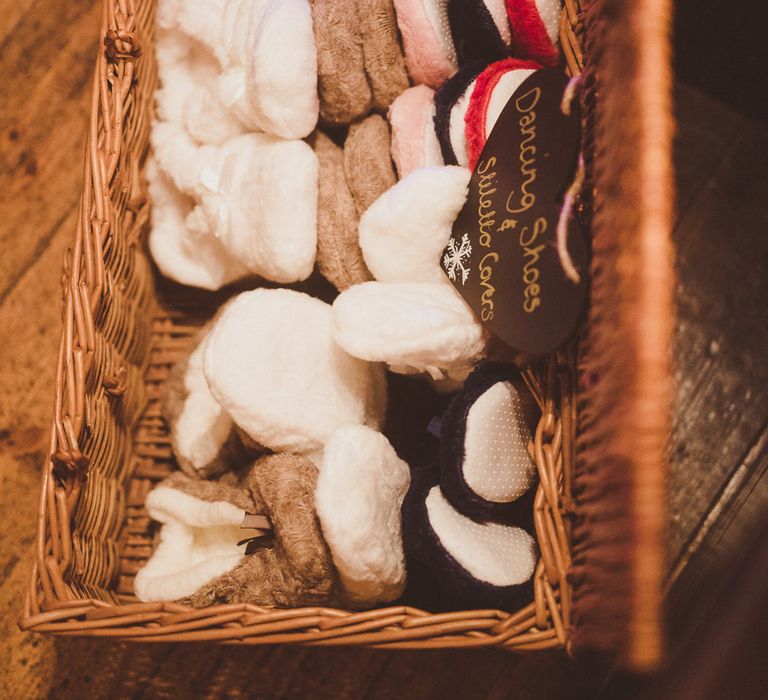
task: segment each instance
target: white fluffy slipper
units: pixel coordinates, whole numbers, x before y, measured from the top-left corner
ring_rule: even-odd
[[[163,274],[179,283],[211,290],[216,290],[229,283],[248,275],[248,269],[231,255],[211,232],[192,232],[187,229],[186,220],[193,207],[193,200],[178,190],[168,176],[159,170],[154,160],[150,160],[146,169],[149,193],[152,200],[149,246],[153,259]]]
[[[453,224],[466,200],[471,173],[468,169],[456,166],[418,168],[381,195],[362,216],[359,226],[360,244],[366,264],[376,279],[385,282],[442,282],[446,275],[440,268],[440,258],[450,238]]]
[[[234,421],[258,443],[273,450],[306,454],[318,450],[337,427],[348,424],[363,424],[378,428],[382,423],[386,406],[384,374],[381,366],[364,362],[347,354],[334,340],[331,305],[299,292],[285,289],[258,289],[240,295],[226,309],[209,334],[204,351],[204,371],[213,395]]]
[[[135,577],[134,588],[137,598],[142,601],[176,600],[192,594],[205,584],[235,567],[243,559],[245,548],[236,545],[242,538],[241,524],[246,511],[227,501],[205,501],[168,486],[159,486],[149,493],[146,500],[146,507],[150,517],[161,523],[160,542],[152,556]]]
[[[324,457],[319,469],[315,503],[322,530],[350,604],[354,606],[370,606],[391,601],[400,596],[404,590],[406,575],[403,550],[400,509],[410,482],[410,472],[407,464],[398,457],[394,449],[384,435],[364,426],[344,426],[335,431],[326,443]]]
[[[288,139],[306,137],[314,128],[318,119],[319,103],[317,92],[317,59],[310,7],[307,0],[195,0],[183,4],[179,16],[179,24],[184,31],[208,46],[218,59],[223,72],[218,88],[219,97],[249,129],[260,130]]]
[[[238,467],[254,458],[257,450],[254,445],[244,446],[240,433],[231,418],[226,414],[211,393],[203,371],[203,351],[205,338],[213,320],[201,332],[190,354],[180,359],[173,367],[167,381],[163,397],[163,413],[169,426],[174,454],[181,469],[190,476],[209,478]]]
[[[314,267],[317,242],[317,158],[309,145],[302,141],[286,141],[266,134],[248,133],[230,140],[221,146],[196,146],[182,128],[172,124],[158,122],[154,125],[152,138],[158,165],[171,176],[181,190],[196,197],[202,203],[187,223],[197,233],[211,233],[219,239],[226,250],[253,273],[277,282],[288,283],[306,279]]]
[[[403,283],[369,282],[353,286],[339,295],[333,305],[335,340],[351,355],[372,362],[387,362],[392,370],[407,373],[413,370],[429,372],[434,378],[442,378],[445,373],[456,375],[472,366],[482,357],[486,342],[486,332],[469,307],[447,280],[443,282]]]
[[[216,91],[219,68],[214,58],[205,47],[175,29],[161,32],[157,44],[158,72],[161,84],[155,94],[158,119],[183,126],[198,143],[218,145],[244,132],[245,128],[232,112],[223,105]]]

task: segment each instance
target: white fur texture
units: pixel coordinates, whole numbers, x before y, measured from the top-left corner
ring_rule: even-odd
[[[250,131],[262,131],[259,125],[259,118],[254,112],[249,93],[247,72],[244,66],[233,66],[226,69],[218,76],[215,89],[218,98],[225,107],[231,111]]]
[[[287,283],[303,280],[311,274],[315,261],[317,241],[317,208],[318,166],[317,157],[309,145],[302,141],[287,141],[264,134],[249,134],[228,143],[229,151],[218,173],[210,172],[210,179],[203,178],[205,189],[202,198],[202,207],[210,227],[233,255],[244,262],[253,272],[273,281]]]
[[[486,112],[485,123],[486,134],[490,134],[498,118],[515,91],[534,71],[530,69],[515,69],[504,74],[499,80],[491,95]]]
[[[434,90],[424,85],[416,85],[407,89],[394,100],[388,111],[388,118],[391,129],[391,155],[399,177],[403,178],[415,169],[432,166],[444,165],[441,149],[434,126],[435,109],[434,100]]]
[[[208,232],[195,233],[187,229],[186,219],[193,208],[193,201],[178,190],[168,176],[158,170],[154,160],[150,160],[146,170],[149,191],[152,201],[149,246],[152,256],[161,272],[166,276],[182,284],[213,290],[217,289],[248,274],[248,269],[231,256],[216,237]]]
[[[189,0],[158,0],[156,10],[155,20],[158,30],[158,35],[162,35],[165,30],[177,31],[178,27],[178,19],[184,4]],[[208,4],[215,5],[214,1]]]
[[[236,545],[243,535],[240,526],[245,512],[230,503],[222,501],[210,502],[202,500],[167,486],[161,486],[148,493],[146,507],[150,517],[162,523],[159,544],[149,560],[136,576],[133,586],[137,597],[141,601],[175,600],[191,594],[210,581],[235,567],[244,556],[244,548]]]
[[[378,428],[382,423],[386,405],[384,376],[382,366],[363,362],[349,355],[334,342],[331,306],[317,299],[288,289],[258,289],[240,295],[226,310],[209,334],[204,351],[204,371],[213,395],[237,424],[259,443],[273,450],[303,453],[317,451],[337,427],[348,424],[364,424]]]
[[[316,84],[317,78],[316,50],[309,3],[304,0],[193,0],[184,4],[179,14],[179,23],[183,30],[207,45],[217,58],[223,72],[217,90],[218,97],[251,130],[261,130],[286,139],[304,138],[313,130],[317,121],[319,106]]]
[[[193,62],[191,52],[193,41],[176,30],[159,31],[155,52],[160,82],[160,87],[156,90],[155,99],[157,108],[156,115],[159,119],[179,124],[183,122],[184,105],[189,96],[194,94],[206,80],[210,64],[206,61],[206,53],[204,49]],[[216,68],[214,60],[212,73],[215,77]]]
[[[465,91],[451,108],[449,126],[449,136],[452,148],[457,159],[457,163],[461,166],[467,167],[469,162],[467,152],[466,127],[465,119],[471,97],[475,87],[476,81],[472,81]]]
[[[411,368],[421,371],[428,371],[434,378],[442,378],[444,372],[452,373],[472,365],[482,356],[485,345],[485,336],[483,328],[473,313],[446,278],[445,282],[425,283],[403,283],[369,282],[353,286],[339,295],[333,306],[335,340],[351,355],[372,362],[387,362],[395,372]]]
[[[266,134],[248,133],[230,140],[221,146],[196,146],[185,132],[176,125],[158,122],[153,127],[152,141],[159,166],[170,175],[181,190],[195,197],[202,203],[187,223],[192,230],[202,234],[211,233],[219,239],[226,250],[253,273],[277,282],[288,283],[305,279],[313,270],[317,240],[317,156],[304,141],[286,141]]]
[[[507,586],[520,584],[531,578],[536,564],[536,548],[534,539],[523,529],[497,523],[478,523],[458,513],[446,500],[439,487],[435,486],[430,491],[426,499],[427,515],[431,526],[441,544],[451,557],[475,579],[496,586]]]
[[[245,133],[246,129],[242,122],[223,104],[217,92],[215,84],[206,84],[205,89],[196,93],[184,106],[183,121],[184,126],[192,137],[201,144],[222,145],[227,141],[241,134]]]
[[[184,386],[188,394],[176,423],[173,427],[176,448],[180,454],[196,469],[203,469],[216,457],[228,437],[233,426],[232,420],[222,409],[211,393],[203,372],[203,340],[190,356],[184,378]]]
[[[199,182],[200,172],[208,161],[212,160],[219,149],[213,146],[198,146],[191,138],[182,125],[177,122],[165,121],[154,121],[150,135],[154,159],[160,169],[171,178],[177,188],[186,195],[193,197],[201,195]]]
[[[285,138],[304,138],[316,127],[319,109],[319,100],[317,92],[317,60],[310,6],[306,0],[271,0],[266,7],[255,41],[248,59],[248,88],[260,125],[264,130]]]
[[[185,0],[178,3],[176,18],[179,27],[190,36],[205,44],[216,57],[222,68],[226,68],[232,65],[243,65],[246,60],[248,46],[267,0]]]
[[[440,268],[440,257],[450,238],[453,223],[466,200],[471,171],[457,166],[442,166],[416,169],[380,196],[362,216],[359,226],[359,240],[366,264],[377,280],[388,282],[440,282],[446,277]]]
[[[533,482],[536,472],[536,466],[527,449],[532,436],[526,417],[532,410],[532,398],[525,400],[511,382],[497,382],[480,396],[470,408],[467,416],[462,469],[465,482],[474,492],[487,501],[505,503],[514,501],[529,489]]]
[[[410,483],[410,472],[407,464],[400,459],[384,435],[365,426],[345,426],[335,431],[326,443],[324,457],[318,475],[315,503],[322,530],[350,603],[354,606],[369,606],[390,601],[400,596],[404,590],[406,575],[401,532],[401,506]]]
[[[215,91],[219,68],[214,58],[205,47],[184,35],[178,30],[160,31],[157,43],[158,71],[161,85],[155,94],[158,119],[183,126],[197,142],[217,145],[244,132],[243,124],[223,104]]]

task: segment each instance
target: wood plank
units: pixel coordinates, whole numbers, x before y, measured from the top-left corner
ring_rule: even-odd
[[[23,15],[13,30],[12,41],[8,41],[0,54],[0,93],[5,96],[0,114],[0,189],[4,194],[0,207],[0,243],[4,254],[0,258],[0,303],[43,251],[63,219],[76,204],[80,189],[84,139],[100,17],[100,2],[58,2],[54,0],[37,0],[33,10]]]
[[[53,402],[53,383],[60,327],[58,267],[61,263],[63,251],[70,242],[73,220],[70,216],[53,234],[49,245],[0,306],[0,325],[4,330],[0,351],[0,444],[0,557],[0,636],[6,653],[0,655],[0,697],[46,697],[51,679],[50,669],[56,664],[55,644],[52,639],[20,633],[16,625],[31,570],[41,469],[47,448]]]
[[[715,99],[698,89],[679,83],[675,87],[674,103],[675,117],[678,124],[674,140],[676,199],[676,210],[679,218],[685,215],[704,184],[717,171],[725,154],[739,136],[745,118],[725,104]]]
[[[678,397],[670,450],[671,465],[669,499],[671,518],[669,533],[670,569],[691,553],[685,549],[695,542],[695,532],[764,424],[768,399],[768,326],[765,322],[765,309],[768,302],[768,236],[768,201],[763,193],[768,176],[768,127],[731,114],[726,146],[712,165],[714,147],[707,140],[699,141],[687,134],[687,124],[701,122],[692,115],[681,128],[675,154],[680,173],[704,172],[694,192],[681,187],[688,201],[675,228],[678,281],[677,297],[678,319],[674,348]],[[711,113],[715,132],[723,109],[716,101],[697,95],[695,102],[698,115]]]
[[[0,55],[2,55],[4,48],[12,41],[18,26],[24,16],[32,10],[33,10],[36,0],[2,0],[0,4],[0,45]]]
[[[755,443],[750,447],[708,512],[705,521],[697,528],[694,540],[689,547],[689,556],[680,562],[670,577],[669,607],[670,627],[681,636],[679,644],[684,644],[683,636],[691,634],[690,625],[685,624],[686,620],[703,620],[719,595],[723,595],[723,583],[753,543],[755,537],[768,526],[768,424],[765,424]]]
[[[51,235],[51,240],[41,255],[25,273],[0,306],[0,322],[6,341],[0,345],[0,362],[5,370],[0,375],[0,396],[14,396],[14,401],[3,401],[0,407],[0,428],[14,431],[14,435],[4,436],[19,441],[17,431],[23,428],[43,428],[47,435],[52,413],[54,371],[61,330],[61,293],[59,269],[63,263],[64,251],[70,243],[75,222],[75,212],[71,211]]]
[[[69,241],[72,221],[67,221],[55,234],[51,244],[0,308],[0,327],[4,328],[6,341],[0,345],[0,365],[5,369],[0,375],[0,396],[14,399],[0,403],[0,511],[4,514],[0,531],[0,585],[33,540],[40,470],[47,449],[52,412],[55,359],[59,341],[60,325],[58,278],[52,273],[61,262],[63,251]],[[38,309],[34,315],[29,314],[29,309]]]

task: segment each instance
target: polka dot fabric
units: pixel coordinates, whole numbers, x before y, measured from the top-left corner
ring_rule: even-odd
[[[536,547],[532,536],[521,528],[499,523],[478,523],[456,511],[445,499],[439,487],[435,486],[430,491],[426,499],[426,505],[429,522],[441,544],[448,554],[473,577],[481,582],[500,587],[516,585],[528,580],[532,576],[536,561]]]
[[[402,513],[403,538],[408,576],[406,595],[413,604],[436,611],[484,608],[513,610],[530,601],[532,596],[532,578],[539,555],[533,532],[533,501],[527,494],[516,502],[525,505],[518,517],[481,522],[472,518],[463,510],[450,503],[439,482],[439,470],[436,464],[423,464],[413,467],[411,486],[403,504]]]
[[[408,71],[415,84],[422,84],[435,88],[456,72],[458,67],[456,52],[451,33],[448,15],[448,0],[393,0],[400,32]]]
[[[560,17],[562,8],[562,4],[560,0],[536,0],[536,8],[549,38],[552,43],[556,44],[558,40],[558,30]]]
[[[531,430],[525,417],[531,413],[532,396],[525,407],[520,394],[510,381],[496,383],[482,394],[468,411],[466,427],[464,458],[462,467],[464,480],[469,488],[486,501],[498,503],[508,503],[518,498],[529,489],[534,480],[536,468],[527,448],[532,437]]]
[[[515,502],[533,486],[536,476],[536,467],[528,451],[539,409],[515,365],[487,362],[479,366],[468,378],[463,389],[452,400],[442,420],[440,452],[440,484],[447,498],[456,509],[479,521],[507,516],[521,510]]]
[[[407,594],[411,600],[435,610],[445,610],[490,607],[510,610],[531,599],[532,579],[538,556],[533,519],[536,467],[527,450],[538,416],[538,407],[515,365],[483,361],[467,378],[462,389],[451,400],[442,418],[439,431],[439,462],[413,465],[411,487],[402,506],[403,534],[409,580]]]

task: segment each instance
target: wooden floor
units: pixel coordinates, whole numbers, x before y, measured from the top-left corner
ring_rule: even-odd
[[[648,684],[621,677],[598,664],[575,663],[559,654],[510,655],[499,652],[398,652],[284,648],[231,649],[196,645],[136,645],[20,634],[15,624],[31,561],[29,552],[35,529],[37,489],[51,412],[53,364],[59,333],[59,282],[62,257],[72,233],[80,183],[84,133],[100,3],[87,0],[0,0],[0,459],[0,698],[181,697],[332,698],[561,698],[635,696],[648,691]],[[768,130],[699,91],[678,88],[679,133],[676,154],[679,184],[677,240],[679,321],[675,352],[680,393],[670,455],[669,594],[673,663],[704,620],[731,567],[750,544],[768,507],[768,412],[766,289],[768,257]]]

